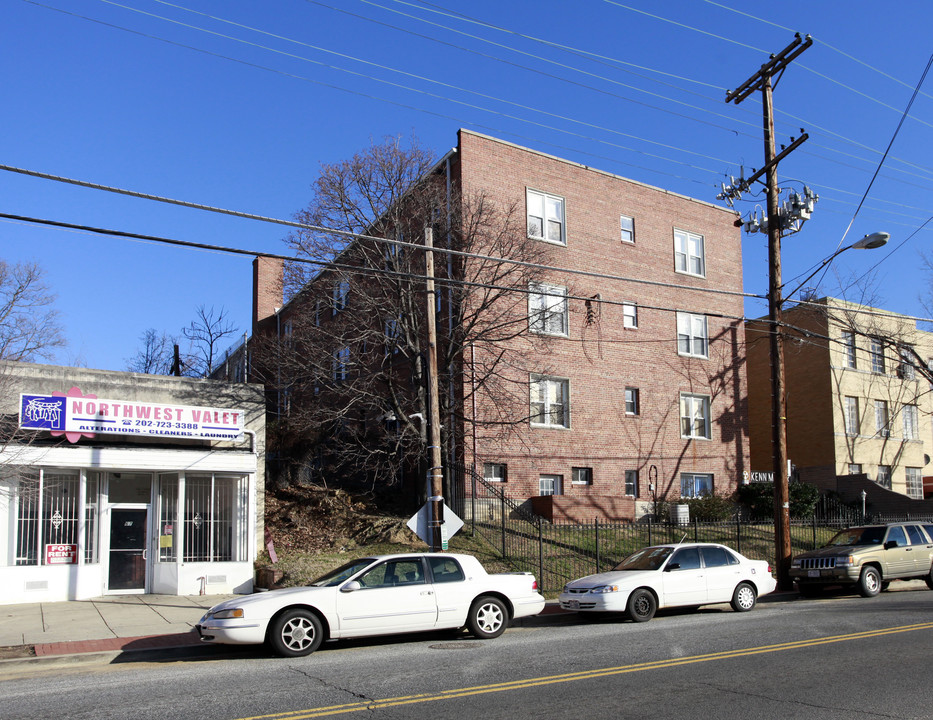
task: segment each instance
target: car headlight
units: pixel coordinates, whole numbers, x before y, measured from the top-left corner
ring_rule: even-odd
[[[794,568],[800,568],[801,566],[801,559],[799,558],[793,558],[791,562],[791,567]]]
[[[619,591],[619,585],[605,585],[603,586],[599,586],[591,589],[589,593],[598,594],[613,593]]]
[[[213,619],[227,619],[244,618],[244,612],[242,608],[232,608],[230,609],[225,609],[217,611],[212,615]]]
[[[853,566],[858,564],[857,559],[853,556],[848,555],[844,556],[836,557],[835,563],[836,567],[846,567]]]

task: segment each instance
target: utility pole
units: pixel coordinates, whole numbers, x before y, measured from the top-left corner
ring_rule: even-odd
[[[762,94],[765,165],[756,176],[765,173],[767,190],[767,225],[769,256],[769,315],[772,399],[772,430],[774,490],[775,551],[778,589],[789,590],[792,585],[789,575],[791,555],[786,424],[783,321],[782,307],[781,248],[782,225],[780,216],[777,168],[779,161],[804,140],[805,136],[777,157],[775,149],[772,88],[791,61],[813,44],[809,34],[804,40],[798,33],[793,42],[763,65],[760,70],[736,90],[727,93],[726,101],[738,104],[759,88]]]
[[[433,231],[432,227],[425,227],[425,247],[428,353],[428,390],[429,394],[430,462],[427,479],[430,511],[428,530],[431,538],[431,550],[436,553],[443,549],[442,533],[443,517],[443,472],[441,456],[440,422],[437,361],[436,310],[437,299],[434,282]]]

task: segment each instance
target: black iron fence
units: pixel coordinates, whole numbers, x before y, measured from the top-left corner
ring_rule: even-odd
[[[635,522],[594,521],[589,523],[549,522],[531,513],[524,503],[508,497],[501,483],[489,482],[468,468],[456,473],[445,494],[452,508],[465,522],[464,532],[470,532],[492,546],[514,569],[534,572],[542,592],[556,593],[571,579],[611,569],[632,552],[649,545],[674,542],[717,542],[731,547],[749,558],[766,560],[775,565],[774,525],[772,519],[757,521],[738,518],[720,522],[691,521],[682,523],[646,519]],[[820,506],[811,518],[791,520],[791,552],[795,554],[822,546],[840,529],[863,521],[886,522],[912,518],[864,518],[860,512],[838,503],[829,502]]]

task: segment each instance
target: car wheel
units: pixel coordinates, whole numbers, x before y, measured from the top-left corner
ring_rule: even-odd
[[[293,609],[284,612],[274,619],[269,629],[267,640],[273,651],[282,656],[289,657],[297,657],[309,655],[319,647],[323,640],[323,627],[319,618],[313,613],[304,609]]]
[[[864,597],[873,597],[879,594],[882,582],[880,573],[874,566],[869,566],[864,568],[861,574],[858,585],[860,594]]]
[[[647,622],[653,618],[657,609],[657,601],[652,593],[646,589],[643,588],[633,591],[629,597],[627,604],[627,612],[631,620],[635,622]]]
[[[732,609],[737,612],[746,612],[751,610],[755,607],[757,600],[757,595],[754,587],[750,584],[746,582],[742,582],[735,588],[731,602]]]
[[[468,626],[471,633],[479,639],[491,639],[500,636],[508,626],[508,612],[503,602],[497,598],[490,596],[484,596],[477,599],[470,608],[468,619]]]

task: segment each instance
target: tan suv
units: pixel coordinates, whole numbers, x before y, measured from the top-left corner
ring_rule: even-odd
[[[863,597],[873,597],[886,588],[892,579],[924,579],[929,587],[933,590],[933,525],[905,522],[854,527],[841,531],[824,547],[795,556],[791,562],[790,577],[796,581],[800,595],[811,596],[830,585],[851,585],[857,587]]]

